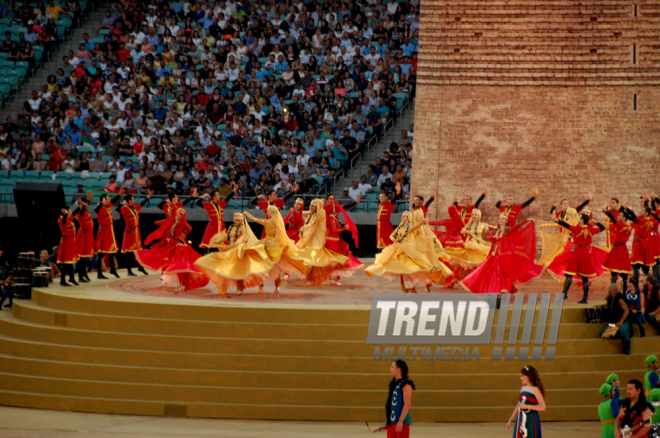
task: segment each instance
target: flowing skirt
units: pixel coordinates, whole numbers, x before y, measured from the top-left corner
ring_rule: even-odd
[[[449,263],[452,268],[458,268],[470,271],[475,269],[487,259],[491,246],[478,243],[472,240],[468,240],[462,247],[445,247],[444,249],[450,258]]]
[[[152,271],[159,272],[164,276],[169,276],[176,275],[179,281],[187,290],[191,290],[203,287],[207,285],[209,281],[194,264],[202,256],[187,244],[176,239],[173,239],[168,242],[158,242],[155,249],[144,249],[136,252],[136,258],[141,265],[146,269]]]
[[[433,283],[440,283],[448,276],[452,274],[452,270],[439,261],[432,265],[423,259],[415,256],[414,248],[406,244],[394,243],[385,248],[381,253],[376,255],[376,259],[374,264],[365,269],[364,273],[371,277],[376,276],[382,276],[390,280],[401,278],[407,289],[413,288],[417,286],[429,286]]]
[[[200,258],[193,264],[219,288],[223,293],[230,288],[239,288],[238,282],[242,282],[244,287],[248,288],[263,285],[268,277],[268,273],[273,267],[274,263],[270,258],[262,244],[246,250],[244,244],[229,246],[218,246],[218,252],[214,252]]]
[[[579,251],[573,251],[573,241],[568,239],[561,253],[554,258],[546,267],[551,276],[559,280],[565,279],[565,274],[570,274],[579,279],[580,274],[589,274],[583,276],[590,277],[601,276],[606,270],[602,267],[609,255],[609,250],[592,244],[589,252],[581,251],[582,248],[575,248]]]

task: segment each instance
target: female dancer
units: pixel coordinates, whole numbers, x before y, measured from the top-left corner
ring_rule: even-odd
[[[393,243],[385,248],[376,257],[375,263],[364,270],[368,276],[383,276],[391,280],[399,276],[402,290],[406,293],[414,293],[416,286],[423,285],[428,293],[433,282],[438,283],[451,274],[451,270],[439,261],[440,253],[435,256],[427,249],[435,244],[428,235],[430,229],[425,229],[423,233],[415,233],[418,229],[427,224],[423,217],[423,213],[420,208],[422,220],[415,224],[413,220],[413,215],[408,211],[403,213],[401,223],[389,237]],[[424,238],[432,242],[424,242]]]
[[[492,243],[490,253],[486,259],[477,269],[473,271],[460,283],[463,288],[474,293],[487,293],[516,292],[515,282],[528,281],[539,275],[540,271],[532,272],[536,247],[536,235],[533,221],[527,220],[512,226],[508,225],[508,216],[502,212],[499,217],[497,228],[489,235],[489,239]]]
[[[359,247],[359,242],[357,228],[343,207],[339,204],[333,196],[329,196],[324,208],[326,215],[326,229],[327,227],[325,247],[331,251],[346,256],[349,260],[341,269],[337,269],[333,271],[330,279],[333,284],[341,285],[337,281],[342,277],[348,277],[364,266],[357,258],[352,255],[347,242],[342,239],[341,232],[346,230],[350,231],[356,247]],[[346,225],[342,226],[338,218],[338,214],[342,214]]]
[[[210,241],[209,248],[217,248],[218,252],[213,252],[197,260],[194,265],[219,288],[220,293],[225,294],[230,287],[236,287],[237,295],[241,295],[246,287],[259,286],[259,291],[263,292],[262,288],[274,264],[265,249],[264,245],[259,242],[245,219],[242,213],[234,213],[234,223],[228,229],[217,234]],[[227,245],[222,243],[228,241]]]
[[[454,247],[446,247],[445,251],[450,257],[449,264],[453,267],[471,271],[485,261],[492,247],[491,243],[483,238],[484,232],[491,228],[496,228],[481,221],[481,211],[477,209],[473,209],[469,220],[466,225],[462,228],[461,232],[465,237],[465,241],[462,247],[458,248]]]
[[[305,205],[303,198],[297,198],[295,202],[294,208],[290,210],[290,212],[284,220],[285,225],[287,225],[287,234],[293,241],[297,243],[300,239],[299,233],[301,228],[305,223],[303,216],[304,205]]]
[[[619,437],[623,436],[622,429],[629,428],[632,432],[629,436],[634,436],[640,438],[648,438],[648,432],[650,431],[654,408],[647,400],[643,390],[643,386],[641,381],[634,379],[628,382],[626,389],[628,398],[623,401],[620,407],[619,413],[615,421],[615,436]]]
[[[272,268],[269,272],[269,277],[275,281],[275,293],[279,293],[279,288],[281,284],[282,274],[286,274],[297,277],[304,278],[311,268],[312,263],[300,256],[294,243],[287,235],[283,221],[278,208],[274,205],[267,206],[267,219],[256,218],[248,212],[243,213],[246,218],[258,223],[264,227],[265,238],[260,241],[264,246],[269,257],[274,264]]]
[[[314,199],[311,204],[309,213],[305,220],[305,224],[300,230],[300,239],[296,244],[299,256],[310,261],[312,267],[306,277],[313,285],[318,285],[330,278],[333,271],[340,269],[349,262],[349,257],[330,250],[325,247],[327,230],[326,219],[326,213],[324,209],[324,203],[322,199]]]
[[[525,366],[521,371],[520,379],[523,386],[520,391],[518,403],[507,423],[506,428],[509,432],[511,429],[511,423],[515,418],[515,427],[513,432],[513,438],[541,438],[541,427],[539,413],[545,411],[545,391],[541,380],[537,370],[531,366]]]
[[[181,285],[176,290],[189,290],[201,288],[207,285],[209,280],[195,267],[194,262],[201,257],[186,241],[186,236],[192,229],[186,219],[185,208],[172,209],[170,218],[156,223],[161,226],[148,236],[145,245],[157,239],[161,239],[150,249],[143,249],[136,252],[136,258],[140,264],[148,270],[161,272],[161,279],[164,285],[176,277]]]
[[[395,438],[408,438],[410,434],[411,419],[410,410],[412,399],[412,392],[416,389],[413,381],[409,380],[407,363],[400,359],[392,363],[389,370],[392,376],[389,386],[388,399],[386,403],[386,414],[387,436]]]

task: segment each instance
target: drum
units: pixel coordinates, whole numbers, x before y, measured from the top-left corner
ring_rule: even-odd
[[[14,297],[18,299],[31,299],[31,297],[32,285],[28,283],[14,283]]]
[[[18,269],[32,269],[36,267],[38,263],[36,258],[34,252],[23,252],[18,254]]]
[[[48,287],[50,279],[50,273],[45,270],[37,268],[38,269],[33,270],[32,281],[32,287]]]

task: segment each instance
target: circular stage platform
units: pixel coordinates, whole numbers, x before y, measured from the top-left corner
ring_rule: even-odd
[[[381,422],[389,377],[389,360],[374,360],[374,345],[365,344],[373,293],[398,291],[398,284],[381,279],[370,279],[360,271],[339,286],[310,287],[301,282],[285,281],[280,294],[273,294],[273,285],[266,286],[264,295],[249,289],[243,296],[219,295],[212,285],[203,290],[176,293],[172,288],[161,288],[157,275],[98,281],[76,287],[63,288],[56,285],[33,290],[32,301],[15,300],[13,312],[0,311],[0,405],[105,413],[247,419]],[[543,420],[597,420],[598,388],[609,372],[617,372],[623,380],[641,376],[646,355],[657,352],[658,339],[655,333],[633,340],[633,355],[623,356],[620,341],[598,339],[601,325],[583,323],[583,306],[574,303],[582,293],[574,288],[562,314],[554,361],[534,362],[544,379],[550,406]],[[411,376],[416,382],[415,421],[501,421],[508,417],[517,400],[520,368],[526,364],[517,360],[491,361],[493,344],[481,346],[481,361],[411,361]],[[561,285],[549,278],[543,278],[520,292],[560,292]],[[607,280],[596,279],[591,290],[602,297]],[[436,287],[433,292],[463,292]]]

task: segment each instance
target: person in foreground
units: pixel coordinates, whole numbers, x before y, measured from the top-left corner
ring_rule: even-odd
[[[511,423],[515,420],[515,425],[513,433],[513,438],[541,438],[541,426],[539,412],[545,411],[546,407],[544,398],[545,396],[545,390],[538,372],[534,367],[527,365],[522,369],[520,378],[522,385],[519,396],[518,403],[508,421],[506,426],[507,430],[511,430]]]
[[[639,380],[633,379],[628,382],[626,389],[628,398],[622,402],[620,409],[615,422],[615,436],[618,438],[623,438],[625,432],[625,438],[648,438],[648,433],[651,429],[651,422],[654,410],[653,406],[646,399],[643,389],[643,385]]]
[[[404,361],[400,359],[391,364],[389,370],[392,376],[392,379],[389,384],[389,391],[386,406],[386,412],[387,438],[408,438],[410,435],[411,418],[410,411],[412,400],[412,392],[416,389],[413,381],[408,378],[408,364]]]

